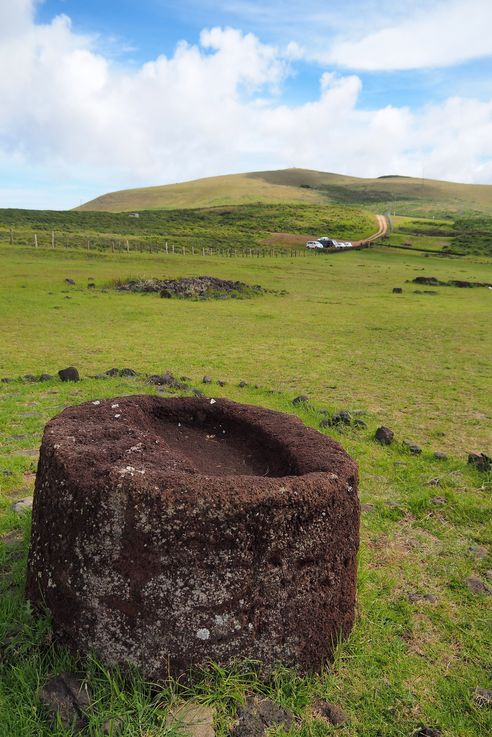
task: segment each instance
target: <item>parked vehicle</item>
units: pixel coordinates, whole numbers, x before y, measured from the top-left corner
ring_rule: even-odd
[[[323,247],[328,248],[347,248],[352,247],[352,242],[345,242],[326,237],[321,237],[317,240],[322,243]]]
[[[323,243],[322,243],[318,240],[314,241],[308,241],[306,244],[306,248],[313,249],[323,249],[324,247]]]

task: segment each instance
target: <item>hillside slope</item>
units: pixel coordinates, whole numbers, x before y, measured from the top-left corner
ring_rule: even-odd
[[[325,204],[329,203],[361,205],[379,212],[388,210],[410,215],[442,215],[466,212],[492,213],[492,185],[476,185],[398,176],[387,176],[374,179],[366,179],[303,169],[286,169],[281,170],[219,176],[177,184],[125,190],[105,194],[75,209],[81,210],[118,212],[135,210],[209,207],[256,203],[290,203],[297,202]]]

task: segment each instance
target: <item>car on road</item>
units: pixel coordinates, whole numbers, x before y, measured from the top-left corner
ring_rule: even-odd
[[[318,240],[314,241],[308,241],[306,244],[306,248],[311,249],[323,249],[324,247],[323,243]]]

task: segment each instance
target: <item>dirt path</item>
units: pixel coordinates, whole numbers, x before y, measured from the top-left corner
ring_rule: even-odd
[[[362,240],[352,242],[354,246],[360,245],[364,243],[372,242],[377,240],[386,234],[388,229],[388,223],[386,217],[383,215],[378,214],[376,216],[378,223],[379,228],[377,232],[370,236]]]

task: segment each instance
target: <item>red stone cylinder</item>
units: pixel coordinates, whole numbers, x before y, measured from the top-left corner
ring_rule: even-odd
[[[107,664],[135,664],[148,679],[161,679],[213,661],[226,665],[237,659],[256,659],[266,673],[278,662],[305,671],[318,670],[332,655],[335,641],[349,633],[354,620],[359,518],[356,464],[337,443],[286,414],[224,400],[130,396],[69,407],[47,424],[41,447],[33,507],[33,523],[28,567],[27,596],[37,608],[48,608],[58,637],[82,653],[93,649]]]

